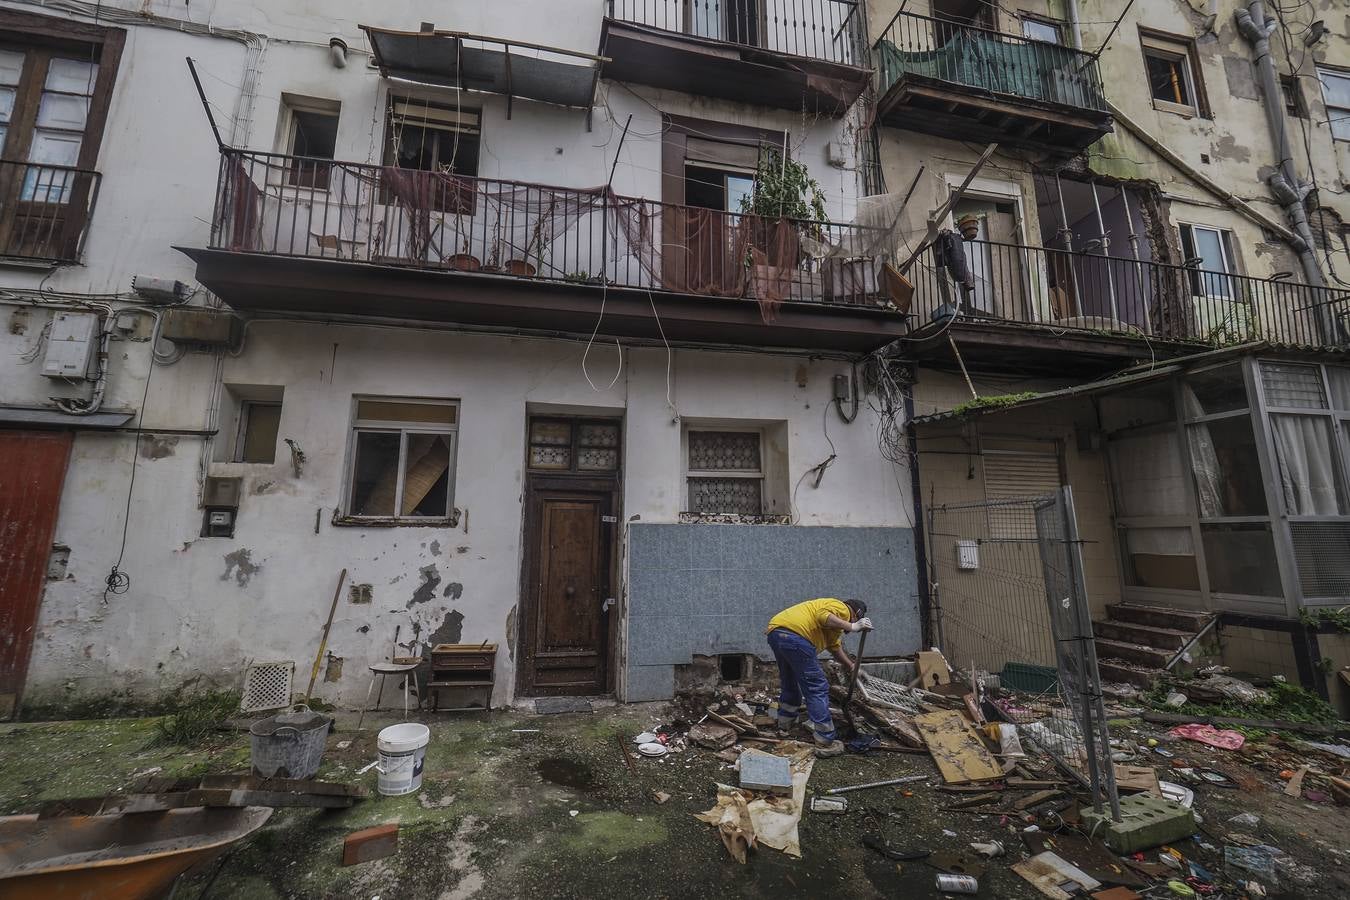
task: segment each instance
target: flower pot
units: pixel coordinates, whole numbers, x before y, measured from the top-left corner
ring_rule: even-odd
[[[533,277],[536,273],[535,266],[524,260],[516,260],[514,259],[507,262],[504,270],[506,274],[522,277]]]
[[[969,241],[973,241],[978,237],[980,219],[976,216],[972,215],[968,215],[957,221],[957,226],[964,240]]]
[[[482,267],[480,260],[472,255],[465,253],[459,253],[451,256],[447,261],[449,267],[456,270],[473,272],[480,271]]]

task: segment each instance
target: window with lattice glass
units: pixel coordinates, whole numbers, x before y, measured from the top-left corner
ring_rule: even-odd
[[[612,421],[588,421],[564,419],[534,418],[530,420],[529,433],[528,465],[531,469],[558,472],[611,473],[619,468],[620,435],[619,423]]]
[[[690,512],[710,514],[728,513],[746,515],[759,515],[763,513],[764,478],[761,434],[757,431],[690,431],[687,436],[688,449],[687,472]]]

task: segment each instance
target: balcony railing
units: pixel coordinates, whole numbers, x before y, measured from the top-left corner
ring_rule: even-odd
[[[77,262],[81,256],[87,228],[97,197],[101,176],[98,172],[68,167],[21,161],[0,160],[0,258],[46,263]]]
[[[859,0],[608,0],[608,16],[613,19],[678,33],[789,55],[866,68],[865,15]]]
[[[502,276],[525,280],[562,282],[757,300],[768,319],[781,302],[881,306],[879,232],[851,225],[760,217],[617,196],[604,188],[576,189],[229,149],[222,154],[211,238],[212,249]]]
[[[1038,325],[1064,330],[1133,335],[1153,339],[1196,342],[1216,346],[1259,340],[1309,347],[1350,345],[1350,293],[1295,283],[1282,278],[1262,279],[1186,266],[978,240],[961,243],[967,282],[962,285],[960,265],[953,266],[936,245],[925,250],[906,274],[915,287],[911,310],[917,332],[937,331],[954,321]]]
[[[916,76],[1007,96],[1101,112],[1107,109],[1097,62],[1090,54],[1071,48],[942,19],[902,12],[895,17],[872,49],[880,95],[906,76]]]

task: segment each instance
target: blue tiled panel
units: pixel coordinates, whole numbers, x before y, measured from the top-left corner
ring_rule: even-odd
[[[664,689],[667,667],[689,663],[694,655],[742,652],[768,656],[762,632],[770,616],[788,605],[818,596],[855,596],[865,600],[877,630],[869,639],[869,655],[895,655],[915,652],[921,640],[912,532],[909,528],[648,524],[634,523],[629,530],[628,637],[628,681],[648,700],[651,690]]]

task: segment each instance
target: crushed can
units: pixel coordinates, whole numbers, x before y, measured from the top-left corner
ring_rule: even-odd
[[[978,890],[978,882],[975,877],[967,875],[945,874],[937,874],[936,879],[936,887],[939,892],[957,894],[976,894]]]
[[[840,796],[827,796],[813,795],[810,802],[810,811],[814,813],[843,814],[847,812],[848,808],[847,798]]]

